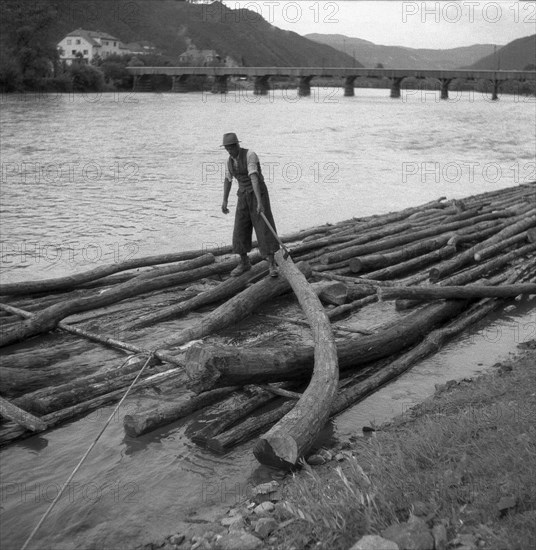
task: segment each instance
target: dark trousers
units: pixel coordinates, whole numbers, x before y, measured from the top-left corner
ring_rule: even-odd
[[[266,258],[268,254],[274,254],[279,248],[279,244],[273,235],[260,214],[257,214],[257,202],[256,197],[252,189],[243,192],[239,190],[233,235],[233,251],[237,254],[244,254],[250,252],[252,248],[252,229],[255,229],[259,250],[262,257]],[[274,229],[276,230],[271,210],[268,192],[265,185],[261,185],[261,198],[264,209],[264,213]]]

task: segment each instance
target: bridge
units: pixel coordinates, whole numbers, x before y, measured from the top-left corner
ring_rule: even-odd
[[[364,68],[337,67],[333,68],[319,67],[230,67],[216,66],[214,67],[127,67],[127,71],[134,76],[134,91],[146,89],[147,79],[155,75],[164,75],[172,78],[172,92],[185,92],[188,78],[192,76],[213,77],[212,91],[216,93],[228,93],[228,77],[245,77],[254,78],[254,93],[258,95],[266,95],[271,87],[269,81],[272,76],[299,78],[298,91],[299,96],[309,96],[311,92],[311,82],[313,78],[337,78],[344,79],[344,96],[355,96],[354,83],[357,78],[388,78],[391,82],[391,98],[401,98],[401,83],[405,78],[428,79],[433,78],[441,82],[441,99],[448,99],[449,84],[456,78],[468,81],[487,80],[493,83],[492,99],[497,100],[500,83],[507,80],[514,80],[522,82],[529,80],[536,80],[536,71],[522,71],[500,70],[491,71],[473,70],[432,70]]]

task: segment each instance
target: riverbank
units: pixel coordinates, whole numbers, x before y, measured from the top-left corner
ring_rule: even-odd
[[[400,542],[399,548],[441,548],[505,550],[522,550],[535,546],[536,492],[534,457],[536,442],[536,430],[531,422],[536,412],[536,339],[519,345],[519,353],[493,367],[493,371],[475,378],[449,382],[437,388],[434,396],[374,431],[367,431],[309,458],[316,466],[305,465],[300,471],[278,480],[278,472],[274,471],[274,482],[252,490],[250,499],[231,509],[224,518],[200,514],[172,535],[142,548],[226,549],[255,548],[278,550],[315,548],[347,550],[365,535],[385,536],[384,542],[376,538],[377,546],[359,546],[355,548],[396,549],[388,540]]]

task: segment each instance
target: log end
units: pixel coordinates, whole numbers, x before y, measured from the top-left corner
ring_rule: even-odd
[[[283,469],[287,470],[295,467],[298,460],[298,448],[295,440],[286,434],[271,435],[267,434],[257,441],[253,450],[253,454],[260,463],[270,467]]]
[[[359,258],[354,258],[349,261],[350,270],[354,273],[359,273],[363,271],[363,263],[361,259]]]
[[[131,437],[137,437],[151,430],[152,429],[147,427],[143,417],[135,414],[130,415],[125,415],[123,419],[123,424],[124,430],[127,435]]]
[[[344,284],[339,282],[335,282],[324,287],[319,294],[319,298],[322,302],[337,306],[345,304],[347,300],[348,292],[347,288]]]
[[[435,268],[432,268],[429,273],[429,280],[432,282],[437,282],[440,278],[440,273],[439,269]]]

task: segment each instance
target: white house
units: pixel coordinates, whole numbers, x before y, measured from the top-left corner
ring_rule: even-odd
[[[89,63],[97,55],[102,58],[105,58],[112,54],[116,54],[120,55],[131,52],[116,38],[105,32],[85,30],[80,28],[71,32],[60,41],[57,46],[60,52],[60,59],[65,60],[67,64],[71,64],[74,60],[84,60],[85,63]]]

